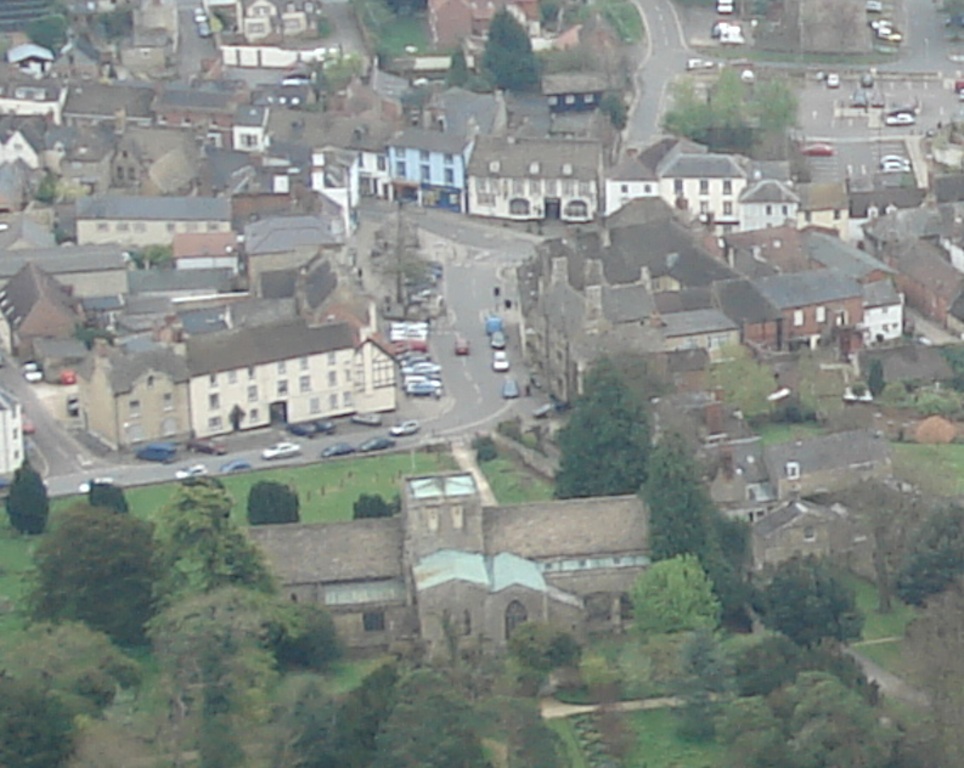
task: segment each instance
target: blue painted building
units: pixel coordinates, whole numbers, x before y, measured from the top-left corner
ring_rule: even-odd
[[[412,127],[397,134],[388,143],[389,168],[395,199],[412,201],[426,207],[434,207],[457,212],[465,212],[466,176],[465,172],[475,140],[456,135]]]

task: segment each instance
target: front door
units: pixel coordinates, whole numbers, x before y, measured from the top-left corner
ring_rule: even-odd
[[[544,203],[545,217],[548,220],[559,220],[561,213],[561,202],[559,198],[546,198]]]

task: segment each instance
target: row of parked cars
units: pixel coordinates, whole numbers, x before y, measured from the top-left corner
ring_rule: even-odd
[[[428,352],[428,340],[430,328],[426,321],[393,322],[389,331],[391,341],[397,345],[403,343],[408,345],[396,358],[400,366],[400,383],[405,394],[416,397],[441,397],[443,390],[441,366],[432,359]]]

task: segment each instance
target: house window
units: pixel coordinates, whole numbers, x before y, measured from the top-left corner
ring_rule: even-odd
[[[384,172],[387,168],[387,159],[381,155],[376,156],[376,166],[378,171],[382,171]]]
[[[593,94],[585,94],[583,99],[585,104],[590,104],[594,103],[595,99],[595,95]]]
[[[516,628],[527,621],[527,611],[524,605],[517,600],[513,600],[506,609],[505,616],[505,639],[508,640]]]
[[[318,414],[321,412],[320,403],[320,398],[316,397],[312,397],[309,402],[309,410],[311,414]]]
[[[337,386],[337,371],[333,370],[328,372],[328,386],[331,387]]]
[[[518,195],[524,194],[525,186],[524,179],[517,178],[512,180],[512,193]]]
[[[237,384],[237,371],[229,371],[227,375],[228,384]]]
[[[245,133],[241,135],[242,145],[247,148],[253,148],[257,146],[257,137],[254,135],[249,133]]]
[[[172,233],[175,232],[176,226],[174,222],[167,222],[166,225],[166,229],[168,233]]]
[[[249,422],[253,424],[257,422],[259,417],[259,412],[257,408],[253,408],[248,411],[248,416]]]
[[[401,160],[396,162],[396,176],[401,177],[406,177],[407,169],[405,161]]]
[[[793,324],[795,327],[799,327],[803,325],[804,321],[804,310],[794,310],[793,317]]]
[[[625,184],[624,184],[622,185],[621,186],[621,194],[628,194],[629,192],[629,185]]]
[[[530,179],[528,183],[529,196],[539,196],[542,194],[541,183],[541,179]]]
[[[785,217],[788,215],[788,206],[784,205],[781,208],[782,215]]]
[[[286,396],[288,393],[288,384],[287,380],[279,380],[277,384],[277,392],[278,396]]]
[[[140,400],[129,400],[129,414],[130,418],[140,418]]]
[[[310,376],[304,375],[299,377],[299,389],[300,393],[304,394],[310,392],[311,388],[310,380]]]
[[[343,406],[347,408],[352,406],[352,392],[344,392],[342,399]]]
[[[772,214],[772,205],[766,205],[765,208],[765,212],[767,216],[771,216]]]
[[[684,185],[682,179],[674,179],[674,194],[678,197],[682,197],[684,193]]]
[[[328,353],[327,361],[328,365],[335,365],[337,361],[337,356],[335,352]]]
[[[447,165],[452,165],[454,161],[454,158],[452,154],[445,154],[444,157],[444,163]]]
[[[812,213],[808,211],[804,213],[804,218],[807,223],[811,223],[812,221]]]
[[[553,95],[554,96],[549,96],[548,101],[549,105],[552,106],[556,106],[558,103],[558,97]]]
[[[519,216],[529,215],[530,209],[530,205],[529,201],[523,198],[517,198],[510,200],[509,209],[510,215]]]
[[[818,306],[816,309],[816,323],[822,323],[826,322],[826,308],[823,306]]]
[[[723,195],[732,195],[732,181],[728,179],[724,179],[722,185]]]
[[[587,202],[580,200],[573,200],[566,204],[564,211],[564,214],[567,218],[583,220],[589,218],[589,212]]]
[[[277,363],[277,373],[280,375],[284,375],[286,372],[286,361],[281,361]]]
[[[209,374],[209,386],[213,388],[217,386],[218,382],[216,373]]]
[[[146,231],[146,224],[143,222],[134,222],[133,226],[134,232],[142,233]]]
[[[833,219],[836,220],[840,220],[841,216],[841,212],[839,209],[835,209],[833,213]]]
[[[808,526],[804,528],[803,535],[805,541],[810,542],[815,541],[816,537],[814,528],[812,526]]]
[[[168,392],[163,394],[163,408],[165,411],[169,411],[173,410],[174,406],[173,399],[173,393]]]
[[[109,230],[109,226],[107,222],[97,222],[96,227],[97,232],[106,232]]]
[[[420,161],[423,163],[429,163],[429,152],[424,150],[420,150]]]
[[[709,214],[709,202],[705,200],[701,200],[699,204],[700,208],[700,214],[705,215]]]
[[[300,371],[307,371],[309,368],[309,362],[307,357],[302,357],[299,361]]]
[[[362,618],[363,628],[365,632],[383,632],[385,629],[385,616],[384,611],[369,611],[363,613]]]
[[[118,222],[115,229],[119,232],[127,232],[130,230],[130,226],[128,222]]]
[[[574,105],[576,100],[575,95],[570,94],[565,96],[565,103],[568,105]]]
[[[836,326],[841,327],[847,325],[848,319],[848,315],[846,310],[838,310],[836,318]]]
[[[247,399],[249,403],[258,402],[258,387],[255,385],[250,385],[247,389]]]
[[[709,181],[705,179],[701,179],[699,182],[699,194],[704,195],[709,195]]]
[[[155,380],[153,375],[149,375],[146,380],[146,385],[148,389],[152,389],[154,388]]]
[[[427,165],[422,165],[420,169],[420,175],[421,181],[426,183],[430,181],[431,176],[430,173],[430,167]]]
[[[444,183],[447,185],[454,185],[454,170],[450,168],[446,168],[444,171]]]
[[[217,393],[213,393],[209,395],[209,410],[218,410],[220,407],[219,395]]]
[[[329,394],[329,409],[333,411],[338,409],[338,398],[337,394]]]
[[[796,480],[800,478],[800,466],[798,462],[787,462],[785,466],[785,471],[787,479]]]
[[[733,205],[731,201],[723,201],[723,214],[726,216],[733,216]]]

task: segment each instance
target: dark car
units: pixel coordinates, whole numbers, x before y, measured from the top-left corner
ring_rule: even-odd
[[[252,465],[247,461],[238,459],[228,462],[220,467],[220,472],[225,474],[243,471],[252,469]]]
[[[287,430],[290,434],[301,437],[313,438],[318,432],[317,428],[314,422],[304,422],[300,423],[287,424]]]
[[[396,445],[395,441],[386,437],[374,437],[360,444],[358,450],[362,452],[370,452],[389,449]]]
[[[196,438],[188,441],[186,445],[187,449],[195,452],[213,455],[223,455],[227,453],[227,447],[221,442],[207,438]]]
[[[868,89],[873,88],[874,84],[874,76],[870,73],[865,73],[861,75],[860,82],[861,87]]]
[[[327,420],[317,420],[313,422],[317,434],[330,435],[336,433],[336,425],[333,421]]]
[[[328,458],[352,454],[356,452],[355,447],[347,443],[336,443],[325,448],[321,453],[321,458]]]
[[[366,426],[377,427],[382,426],[382,417],[378,414],[355,413],[350,419],[352,423]]]
[[[160,442],[158,443],[151,443],[144,446],[136,451],[135,455],[139,460],[169,464],[175,461],[177,457],[177,444],[166,442]]]

